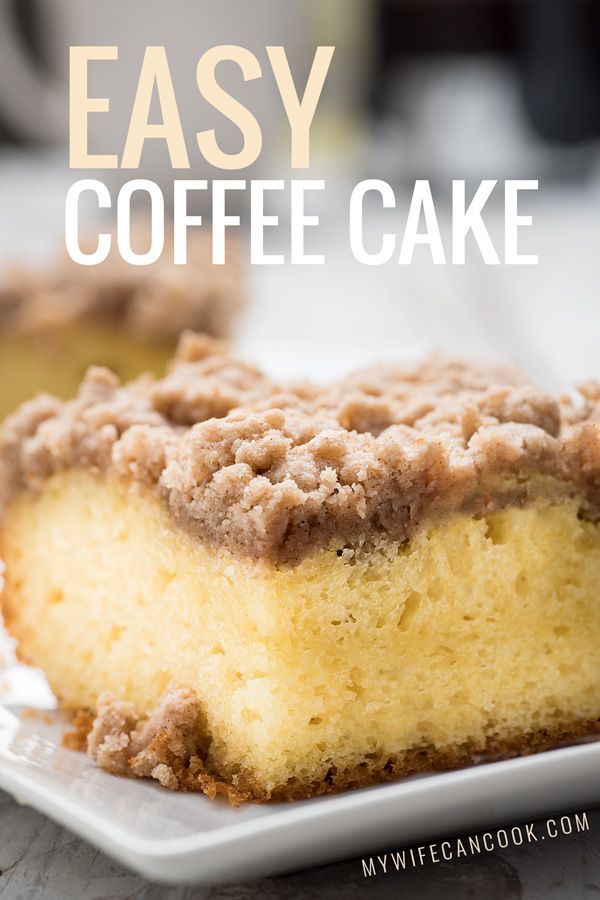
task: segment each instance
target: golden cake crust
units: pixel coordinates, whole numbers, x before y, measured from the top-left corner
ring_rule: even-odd
[[[101,767],[117,775],[154,778],[169,789],[205,793],[212,799],[221,794],[236,806],[245,801],[290,801],[341,792],[427,772],[457,769],[477,762],[494,761],[540,752],[600,734],[600,718],[568,723],[513,737],[488,738],[484,744],[459,745],[446,748],[426,747],[412,748],[394,756],[372,754],[350,770],[338,771],[333,767],[322,780],[303,783],[296,778],[269,791],[244,772],[233,776],[211,771],[205,767],[206,745],[197,727],[201,708],[193,693],[187,690],[171,689],[163,697],[156,709],[146,718],[139,718],[133,705],[106,694],[99,698],[97,715],[82,710],[74,719],[75,730],[65,736],[65,744],[72,749],[86,750],[91,759]]]
[[[524,505],[543,492],[580,497],[582,516],[597,519],[600,508],[600,384],[590,383],[571,396],[557,397],[522,381],[513,370],[462,364],[436,357],[395,366],[375,366],[327,386],[277,382],[254,367],[232,357],[220,343],[187,334],[169,373],[159,381],[147,376],[123,386],[107,369],[90,369],[75,400],[66,403],[43,395],[25,405],[6,421],[0,433],[0,510],[21,489],[33,490],[46,478],[61,470],[83,466],[156,489],[176,518],[200,540],[224,546],[237,555],[279,562],[297,561],[316,547],[352,548],[385,540],[406,540],[423,522],[458,511],[482,515],[507,505]]]

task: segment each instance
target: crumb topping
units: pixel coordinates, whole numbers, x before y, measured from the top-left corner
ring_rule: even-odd
[[[205,235],[196,232],[188,237],[188,260],[186,265],[173,265],[172,235],[165,236],[165,251],[157,263],[138,268],[127,263],[114,250],[105,262],[93,267],[82,267],[69,260],[62,261],[45,271],[36,272],[20,266],[4,272],[0,284],[0,330],[19,335],[34,335],[52,328],[78,322],[119,322],[119,326],[147,340],[175,342],[183,330],[190,329],[220,337],[229,335],[234,319],[243,304],[241,266],[234,242],[228,242],[226,265],[212,265],[211,244]],[[147,248],[149,239],[143,234],[134,233],[134,242],[139,252]]]
[[[99,696],[96,715],[89,721],[85,748],[74,744],[68,745],[73,749],[86,749],[89,756],[97,765],[113,774],[156,779],[163,787],[173,790],[203,792],[213,800],[219,795],[225,796],[233,806],[238,806],[245,797],[241,792],[210,774],[205,768],[203,740],[199,726],[200,704],[194,693],[188,690],[172,688],[165,693],[148,718],[139,716],[134,705],[106,693]]]
[[[385,539],[405,540],[423,520],[461,509],[483,514],[506,504],[525,504],[540,487],[540,475],[560,490],[579,497],[583,516],[598,517],[600,508],[600,384],[591,381],[569,396],[557,397],[527,383],[512,369],[467,364],[436,357],[395,365],[376,365],[326,386],[275,381],[256,368],[235,358],[223,345],[204,337],[186,334],[169,373],[159,381],[146,375],[124,386],[107,369],[90,369],[75,400],[64,402],[41,395],[7,419],[0,432],[0,510],[21,489],[35,490],[50,475],[71,467],[87,467],[155,490],[176,518],[200,540],[226,547],[236,554],[283,563],[297,560],[319,546],[355,547]]]

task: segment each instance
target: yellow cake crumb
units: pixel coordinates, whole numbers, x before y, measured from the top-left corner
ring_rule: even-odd
[[[107,690],[149,715],[169,687],[190,690],[200,701],[199,735],[203,735],[207,770],[259,797],[308,794],[318,782],[331,782],[356,769],[380,771],[387,761],[424,748],[450,754],[461,747],[482,748],[492,741],[517,742],[528,734],[597,719],[600,712],[600,526],[579,518],[577,502],[539,500],[525,508],[508,508],[480,518],[458,513],[422,528],[407,542],[388,542],[366,552],[332,547],[314,551],[294,566],[251,560],[197,542],[177,524],[151,491],[77,469],[48,478],[38,494],[23,494],[8,508],[0,538],[0,551],[8,569],[2,610],[24,658],[43,668],[55,693],[71,708],[95,708],[99,695]]]

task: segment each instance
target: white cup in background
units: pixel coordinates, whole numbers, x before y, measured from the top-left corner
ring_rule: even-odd
[[[300,82],[306,75],[304,63],[313,50],[308,33],[309,20],[301,4],[269,0],[147,0],[37,0],[33,6],[35,30],[43,59],[36,62],[28,53],[11,10],[11,0],[0,0],[0,116],[20,135],[26,138],[65,144],[68,138],[68,61],[70,45],[118,45],[119,60],[90,63],[89,94],[110,98],[110,112],[89,115],[89,128],[94,153],[122,153],[145,46],[162,45],[166,48],[187,143],[191,170],[184,174],[172,172],[167,150],[162,141],[148,141],[142,160],[143,176],[165,185],[175,177],[215,177],[195,146],[195,131],[217,127],[221,144],[239,149],[240,132],[201,97],[196,84],[196,64],[202,53],[217,44],[239,44],[257,55],[264,77],[245,84],[237,65],[224,63],[219,71],[219,82],[251,110],[261,124],[264,138],[259,171],[268,170],[268,147],[278,148],[286,135],[287,121],[265,52],[266,44],[284,45],[293,71],[299,71]],[[124,171],[118,181],[132,176]]]

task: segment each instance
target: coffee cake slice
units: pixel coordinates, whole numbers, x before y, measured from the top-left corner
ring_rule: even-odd
[[[64,706],[84,710],[89,753],[112,772],[155,777],[168,787],[263,801],[300,798],[396,778],[408,773],[467,764],[484,755],[527,753],[600,730],[600,386],[592,384],[561,400],[521,381],[516,373],[436,359],[362,371],[329,386],[278,383],[206,339],[187,336],[169,373],[159,381],[148,376],[122,386],[108,370],[91,369],[73,402],[42,397],[22,407],[2,428],[0,454],[0,551],[6,567],[3,612],[23,659],[41,667]]]
[[[74,396],[88,365],[102,363],[126,381],[148,370],[162,376],[183,331],[190,329],[219,338],[228,337],[244,303],[245,280],[239,246],[228,241],[226,265],[212,265],[210,240],[201,232],[190,235],[187,265],[174,265],[168,258],[140,268],[127,263],[114,250],[104,263],[91,267],[78,265],[66,258],[44,269],[16,268],[0,273],[0,419],[43,389],[66,399]],[[147,248],[150,239],[140,227],[135,232],[136,248]],[[172,233],[166,240],[172,244]]]

